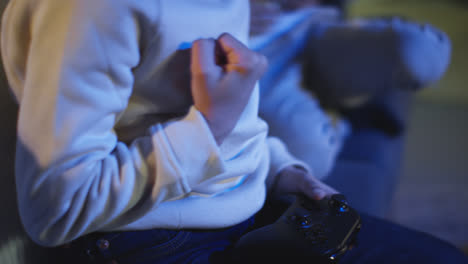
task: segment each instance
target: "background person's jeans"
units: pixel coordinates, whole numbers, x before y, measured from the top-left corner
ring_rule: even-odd
[[[144,264],[165,263],[227,263],[231,258],[229,254],[237,254],[230,251],[230,247],[244,234],[254,226],[254,217],[233,227],[223,229],[198,231],[194,230],[184,230],[180,231],[168,230],[154,230],[130,232],[118,232],[95,234],[77,244],[80,251],[84,256],[87,250],[96,257],[96,263]],[[467,257],[453,246],[427,234],[411,230],[386,221],[362,214],[362,228],[358,236],[358,245],[346,254],[340,263],[345,264],[357,263],[362,264],[390,264],[423,263],[427,264],[444,263],[456,264],[468,263]],[[71,258],[78,261],[77,257],[68,255],[68,264]],[[247,259],[241,263],[248,263],[250,259]],[[61,251],[68,252],[67,248]],[[82,259],[79,263],[84,263]]]
[[[364,264],[398,264],[421,263],[429,264],[442,263],[468,263],[468,258],[460,251],[450,244],[424,233],[412,230],[387,221],[365,215],[362,215],[362,228],[358,237],[358,246],[347,253],[340,263],[347,264],[355,263]]]

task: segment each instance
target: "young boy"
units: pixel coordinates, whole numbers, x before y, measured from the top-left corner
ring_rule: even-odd
[[[70,243],[85,255],[103,262],[136,263],[207,263],[215,251],[223,251],[251,227],[254,215],[263,205],[267,191],[274,193],[304,193],[315,200],[337,192],[315,179],[304,164],[288,154],[285,147],[279,140],[267,137],[267,125],[258,116],[258,89],[255,84],[267,66],[264,57],[246,48],[249,22],[249,6],[246,0],[209,1],[179,0],[68,0],[12,0],[4,14],[2,33],[2,56],[9,82],[19,105],[18,138],[16,153],[16,180],[21,218],[27,232],[34,241],[45,246],[59,246]],[[193,44],[190,53],[179,48],[186,42]]]
[[[19,105],[18,134],[16,157],[16,177],[20,215],[26,230],[34,241],[45,246],[60,246],[92,232],[161,229],[207,229],[229,227],[246,221],[262,207],[267,190],[288,193],[302,192],[317,199],[336,192],[317,180],[306,170],[306,166],[289,155],[280,141],[267,138],[267,126],[258,116],[258,90],[256,84],[266,67],[266,58],[246,48],[249,20],[248,1],[159,1],[103,0],[43,1],[13,0],[4,14],[2,33],[2,56],[9,82]],[[194,43],[190,53],[178,48],[185,42]]]

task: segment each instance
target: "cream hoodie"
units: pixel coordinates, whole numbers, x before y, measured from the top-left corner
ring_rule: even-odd
[[[3,16],[1,49],[5,68],[11,88],[19,104],[18,137],[16,156],[16,180],[20,215],[26,230],[33,240],[45,246],[57,246],[94,231],[129,230],[159,228],[219,228],[236,224],[248,218],[262,207],[267,189],[277,172],[287,165],[302,164],[293,158],[279,140],[267,137],[267,124],[258,117],[259,92],[256,87],[239,122],[221,146],[217,145],[201,113],[192,105],[189,85],[189,52],[177,51],[181,43],[189,43],[201,37],[216,37],[227,31],[246,44],[248,35],[249,9],[248,0],[11,0]]]

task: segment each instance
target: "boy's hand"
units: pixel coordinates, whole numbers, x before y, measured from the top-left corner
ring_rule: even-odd
[[[267,67],[267,61],[265,56],[250,50],[243,44],[230,35],[226,33],[216,39],[201,39],[197,40],[193,43],[191,56],[191,91],[195,107],[203,114],[218,144],[222,143],[224,139],[232,130],[239,119],[243,111],[249,100],[256,83],[265,71]]]
[[[293,166],[288,166],[280,172],[276,181],[273,191],[276,194],[297,194],[301,193],[312,199],[316,200],[320,200],[324,198],[338,193],[336,190],[322,182],[316,178],[311,174],[304,169],[299,167]]]

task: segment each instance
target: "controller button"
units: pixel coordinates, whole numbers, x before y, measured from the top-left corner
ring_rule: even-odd
[[[297,222],[301,228],[308,228],[312,225],[311,224],[310,220],[306,217],[299,217],[298,219],[297,217]]]
[[[338,210],[338,211],[342,213],[347,212],[349,211],[349,207],[346,203],[338,201],[334,199],[333,199],[329,201],[330,208],[331,207]]]
[[[345,204],[343,204],[339,207],[339,211],[342,212],[348,212],[349,210],[349,206]]]

